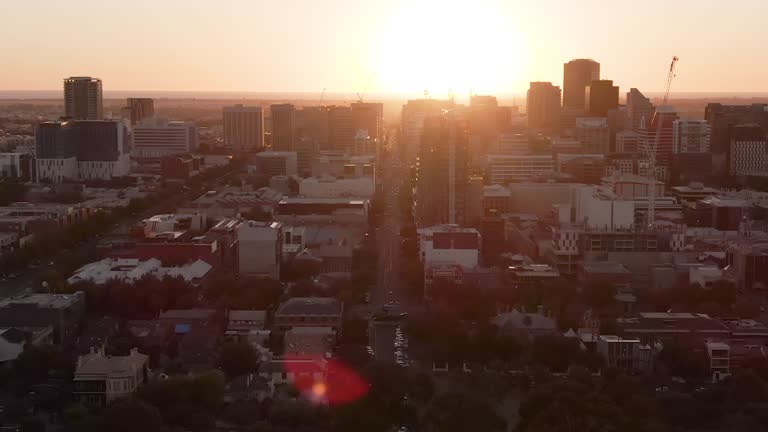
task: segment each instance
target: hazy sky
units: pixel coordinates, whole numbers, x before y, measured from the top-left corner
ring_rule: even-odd
[[[59,89],[63,76],[88,75],[102,78],[106,90],[316,91],[391,92],[418,94],[427,88],[433,96],[467,92],[470,87],[477,92],[509,93],[526,91],[529,81],[542,80],[562,84],[562,63],[576,57],[592,57],[601,63],[603,78],[613,79],[624,91],[633,86],[649,92],[661,90],[671,55],[680,56],[674,90],[725,92],[768,91],[768,30],[765,23],[768,12],[767,0],[647,0],[640,2],[597,0],[401,0],[66,0],[0,0],[0,41],[0,90]]]

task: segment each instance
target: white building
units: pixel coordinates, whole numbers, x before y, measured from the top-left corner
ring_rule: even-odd
[[[607,118],[601,117],[586,117],[582,118],[577,118],[575,131],[577,139],[581,142],[583,152],[591,154],[606,154],[610,152],[610,136]]]
[[[207,216],[205,213],[185,214],[176,213],[174,214],[165,214],[155,215],[142,221],[144,225],[144,234],[145,238],[150,238],[157,237],[166,233],[173,232],[184,232],[188,231],[193,232],[202,233],[205,229],[207,225]]]
[[[460,227],[456,225],[437,225],[430,227],[418,229],[419,243],[419,254],[421,262],[426,265],[436,263],[444,263],[457,264],[465,268],[473,268],[478,266],[481,246],[481,237],[478,229]]]
[[[18,178],[22,176],[22,162],[27,155],[24,153],[0,153],[0,177],[9,178]]]
[[[541,175],[549,174],[555,172],[555,161],[551,155],[517,155],[493,154],[488,156],[488,161],[491,184],[500,184],[504,185],[510,182],[531,179]]]
[[[180,277],[189,282],[198,281],[205,277],[213,267],[202,259],[181,266],[171,267],[163,267],[162,262],[156,258],[143,261],[132,258],[105,258],[105,259],[87,264],[78,269],[67,279],[68,283],[73,284],[84,281],[89,281],[101,286],[111,280],[116,280],[133,283],[147,276],[154,276],[160,279],[166,276],[173,277]]]
[[[239,275],[266,277],[279,280],[280,274],[280,264],[282,253],[282,241],[283,225],[278,222],[268,222],[246,221],[237,226],[238,255],[237,259]]]
[[[73,395],[78,402],[89,407],[102,407],[118,399],[129,397],[143,384],[147,381],[148,369],[148,356],[138,352],[137,348],[132,348],[128,356],[108,356],[102,351],[94,351],[78,358],[76,369],[74,374]]]
[[[239,104],[237,105],[223,108],[223,125],[224,145],[226,148],[236,152],[245,152],[264,147],[264,114],[261,106],[247,107]]]
[[[368,198],[373,196],[375,187],[372,177],[346,178],[338,179],[331,176],[322,176],[320,177],[311,177],[301,180],[299,184],[299,195],[307,197],[363,197]]]
[[[706,345],[709,362],[709,367],[713,382],[717,382],[729,376],[730,374],[730,347],[728,344],[720,342],[707,342]]]
[[[405,150],[403,153],[406,161],[413,161],[417,158],[421,144],[421,139],[424,127],[424,120],[427,114],[423,112],[413,112],[408,117],[403,119],[402,139],[400,144]]]
[[[51,159],[36,159],[36,176],[38,181],[47,180],[53,183],[61,183],[65,181],[79,179],[78,164],[76,157],[69,157],[71,158]]]
[[[705,120],[675,120],[673,123],[673,153],[706,153],[710,151],[710,128],[709,123]]]
[[[146,157],[157,158],[168,155],[193,152],[197,150],[198,142],[197,130],[194,123],[182,121],[169,121],[164,119],[150,118],[142,121],[134,127],[132,137],[132,155],[136,157]]]

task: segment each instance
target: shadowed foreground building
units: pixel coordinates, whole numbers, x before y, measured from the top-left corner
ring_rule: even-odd
[[[465,213],[465,197],[468,178],[467,161],[467,136],[464,121],[456,111],[448,111],[442,114],[425,118],[419,159],[415,209],[416,223],[420,226],[431,226],[445,223],[454,224],[463,224]]]

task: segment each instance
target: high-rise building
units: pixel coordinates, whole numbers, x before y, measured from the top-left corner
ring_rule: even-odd
[[[560,119],[560,109],[561,91],[558,86],[554,86],[549,82],[531,82],[526,98],[527,109],[528,125],[529,129],[547,129],[554,130],[559,129]]]
[[[585,91],[586,96],[585,107],[591,116],[600,117],[606,117],[609,111],[618,108],[619,98],[619,87],[613,85],[613,80],[594,80],[587,86]]]
[[[402,108],[401,122],[402,134],[399,141],[399,152],[404,161],[410,163],[416,160],[420,153],[423,128],[425,118],[429,116],[439,115],[442,110],[454,108],[455,104],[452,100],[414,99],[408,101]]]
[[[330,150],[342,151],[346,153],[351,154],[354,146],[354,142],[356,131],[354,127],[354,123],[351,108],[344,106],[334,106],[328,108],[328,128],[329,144]]]
[[[368,130],[368,136],[374,141],[377,146],[383,141],[383,103],[356,102],[351,104],[353,123],[355,131],[364,130]]]
[[[610,152],[609,126],[606,117],[588,117],[586,118],[576,118],[576,137],[581,143],[583,152],[589,154],[606,154]]]
[[[223,108],[223,125],[224,147],[235,152],[247,152],[256,150],[264,147],[264,117],[262,108],[257,106],[251,107],[247,107],[240,104]]]
[[[271,114],[272,132],[271,136],[272,140],[272,149],[275,151],[294,151],[296,143],[296,108],[291,104],[273,104],[270,108]]]
[[[311,160],[317,155],[318,151],[316,144],[316,142],[307,136],[300,136],[296,143],[297,165],[298,174],[303,177],[309,176],[311,172]]]
[[[36,128],[36,175],[38,181],[47,180],[56,183],[68,180],[104,180],[127,175],[130,168],[130,160],[127,154],[127,132],[122,122],[105,120],[75,120],[59,122],[43,122]]]
[[[103,118],[102,94],[102,83],[100,79],[89,77],[71,77],[64,79],[64,93],[65,117],[69,119],[82,120],[99,120]]]
[[[673,153],[706,153],[710,151],[709,138],[709,124],[704,120],[676,120],[673,124]]]
[[[713,169],[716,174],[726,174],[728,170],[727,156],[731,147],[732,131],[735,126],[745,124],[758,124],[765,135],[768,131],[768,104],[736,105],[724,105],[717,103],[709,103],[705,109],[705,118],[710,126],[710,148],[713,158]]]
[[[430,226],[447,223],[454,224],[463,224],[465,220],[465,204],[468,176],[468,160],[466,122],[456,110],[426,117],[424,120],[417,180],[415,213],[416,221],[419,226]]]
[[[478,135],[488,137],[492,137],[496,135],[498,131],[498,102],[496,97],[488,95],[471,95],[470,100],[468,119],[468,126],[470,135]]]
[[[637,88],[631,88],[630,90],[626,95],[626,107],[627,121],[626,128],[632,130],[638,130],[644,128],[646,123],[651,121],[655,108],[649,98],[645,97]]]
[[[563,107],[573,109],[583,109],[586,105],[585,93],[586,89],[592,82],[600,79],[600,64],[594,60],[588,59],[576,59],[564,64],[563,95]]]
[[[146,119],[153,118],[155,114],[154,107],[154,101],[150,98],[127,98],[127,104],[126,106],[130,120],[131,125],[135,125]]]
[[[327,107],[315,106],[313,107],[304,107],[296,113],[298,139],[305,138],[310,140],[317,151],[322,150],[329,150],[329,117]]]

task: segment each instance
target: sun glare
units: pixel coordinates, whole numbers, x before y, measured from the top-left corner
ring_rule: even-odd
[[[382,90],[394,92],[420,92],[426,90],[434,97],[440,97],[452,92],[458,95],[472,92],[509,92],[522,69],[523,45],[504,6],[493,0],[459,1],[422,0],[403,3],[387,18],[377,34],[371,52],[372,67],[376,72],[376,83]]]

